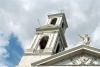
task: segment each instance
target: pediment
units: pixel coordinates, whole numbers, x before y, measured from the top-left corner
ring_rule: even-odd
[[[85,65],[85,66],[90,65],[100,65],[100,49],[95,48],[90,46],[82,45],[75,47],[62,52],[61,52],[57,54],[55,54],[47,58],[46,58],[34,63],[32,63],[33,66],[38,65],[39,66],[43,65],[44,66],[49,66],[47,65],[52,66],[55,65],[53,66],[64,65],[82,65],[80,66]]]
[[[52,64],[50,65],[54,66],[52,65],[57,66],[61,65],[60,66],[62,65],[63,66],[68,65],[72,65],[70,66],[74,65],[77,66],[75,65],[84,66],[82,65],[87,66],[92,66],[90,65],[94,66],[97,65],[95,66],[100,65],[100,57],[88,54],[89,53],[81,53],[79,54],[78,54],[74,56],[67,58],[58,62]]]

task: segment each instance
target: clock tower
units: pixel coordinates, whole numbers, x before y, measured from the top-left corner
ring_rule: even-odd
[[[44,26],[42,26],[38,28],[36,28],[36,33],[35,37],[34,37],[30,47],[31,48],[27,49],[27,50],[24,54],[18,66],[16,67],[31,67],[31,63],[33,63],[46,58],[59,53],[60,52],[64,51],[67,46],[66,40],[64,35],[65,31],[68,26],[65,15],[64,13],[57,13],[59,14],[54,14],[48,15],[48,17],[47,21]]]

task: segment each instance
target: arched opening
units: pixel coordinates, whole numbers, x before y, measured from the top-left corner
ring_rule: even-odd
[[[58,44],[56,49],[56,53],[58,53],[60,48],[60,44]]]
[[[64,21],[62,24],[62,28],[64,28]]]
[[[49,38],[49,36],[44,36],[41,40],[39,44],[40,49],[44,49],[45,48]]]
[[[51,24],[55,25],[57,20],[57,18],[53,18],[55,19],[52,19]]]

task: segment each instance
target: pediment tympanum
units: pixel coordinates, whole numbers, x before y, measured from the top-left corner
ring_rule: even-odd
[[[81,53],[77,55],[76,55],[61,61],[57,62],[51,65],[61,65],[59,66],[64,65],[83,65],[87,66],[88,65],[93,65],[91,66],[96,65],[100,65],[100,57],[95,56],[85,53]]]

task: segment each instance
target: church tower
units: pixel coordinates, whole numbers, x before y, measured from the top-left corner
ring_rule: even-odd
[[[31,47],[28,49],[27,50],[24,54],[18,66],[16,67],[31,67],[31,63],[33,63],[43,59],[51,56],[60,52],[64,51],[67,46],[66,40],[64,34],[67,27],[68,27],[65,15],[64,13],[57,13],[59,14],[54,14],[48,15],[48,18],[46,24],[44,26],[37,28],[36,29],[36,34],[31,44]]]

